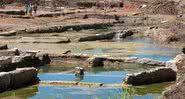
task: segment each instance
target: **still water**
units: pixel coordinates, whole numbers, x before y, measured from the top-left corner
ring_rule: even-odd
[[[116,87],[92,87],[94,88],[88,87],[72,87],[74,86],[69,87],[53,86],[39,85],[31,86],[26,88],[5,92],[1,94],[0,93],[0,98],[7,99],[159,99],[161,94],[165,89],[167,87],[171,85],[171,83],[159,83],[161,84],[157,84],[145,86],[130,87],[126,88]],[[145,66],[138,64],[131,64],[127,65],[123,64],[123,66],[117,67],[109,67],[111,66],[97,68],[93,68],[90,70],[86,72],[84,76],[80,78],[76,78],[74,74],[72,73],[64,73],[63,71],[69,70],[73,68],[74,67],[69,67],[69,68],[61,66],[46,66],[42,68],[40,68],[40,72],[38,76],[41,81],[73,81],[90,82],[110,84],[120,84],[126,75],[126,74],[146,70],[148,70],[155,67],[149,66]],[[139,42],[144,44],[144,46],[140,47],[135,47],[134,49],[135,53],[127,55],[131,57],[150,58],[151,59],[163,61],[167,61],[171,59],[176,55],[179,53],[179,49],[169,48],[158,45],[160,44],[155,44],[155,42],[149,39],[130,38],[122,41],[125,42]],[[95,48],[93,49],[85,50],[81,50],[77,52],[82,53],[95,54],[102,53],[106,53],[114,49],[104,48]]]

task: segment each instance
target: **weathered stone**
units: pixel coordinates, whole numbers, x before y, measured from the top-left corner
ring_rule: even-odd
[[[6,91],[6,90],[18,88],[23,87],[30,84],[35,82],[37,78],[37,76],[38,70],[34,68],[20,68],[13,71],[7,72],[1,72],[0,75],[0,92]]]
[[[114,39],[114,38],[117,34],[118,32],[120,37],[121,38],[125,38],[129,36],[133,35],[134,32],[131,30],[128,30],[124,31],[120,31],[112,32],[104,34],[97,35],[85,37],[80,38],[79,40],[80,42],[85,41],[90,41],[103,40],[110,40]]]
[[[164,91],[163,94],[162,99],[184,99],[185,95],[184,88],[185,90],[185,79],[181,79],[181,82],[178,82],[174,85],[169,88],[167,89],[169,90]]]
[[[49,54],[40,54],[34,55],[36,54],[31,54],[25,53],[27,54],[22,54],[18,56],[13,57],[12,62],[15,66],[19,68],[26,67],[36,67],[41,66],[47,64],[51,63],[50,62],[50,59],[48,55]]]
[[[177,79],[176,84],[170,87],[169,88],[167,91],[163,92],[163,96],[162,99],[184,99],[185,95],[185,90],[184,92],[185,86],[185,54],[179,54],[181,55],[177,55],[174,59],[174,61],[173,59],[175,65],[177,69]]]
[[[5,10],[1,9],[0,12],[2,14],[15,15],[24,15],[25,14],[24,11],[20,10]]]
[[[13,71],[9,72],[11,76],[10,75],[11,79],[11,84],[10,82],[11,88],[17,88],[22,87],[29,84],[30,83],[36,80],[38,71],[36,70],[38,69],[32,68],[19,68]]]
[[[16,67],[20,67],[18,68],[29,66],[27,67],[31,67],[37,65],[36,63],[35,65],[35,61],[36,61],[40,60],[33,55],[31,54],[21,54],[21,55],[13,57],[12,62],[15,66],[16,64]]]
[[[156,83],[170,81],[175,81],[176,79],[176,72],[174,71],[170,68],[164,67],[159,67],[161,68],[156,68],[149,71],[147,71],[131,74],[127,75],[125,79],[124,80],[125,83],[127,84],[138,85],[142,85]]]
[[[19,50],[15,48],[14,49],[2,50],[0,50],[0,56],[14,56],[19,55]]]
[[[50,62],[51,61],[49,56],[47,55],[49,54],[36,54],[38,53],[34,54],[31,53],[27,54],[29,53],[24,53],[18,56],[4,56],[0,57],[0,72],[4,71],[8,72],[7,71],[15,70],[17,68],[29,67],[33,67],[42,66],[46,64],[49,64]],[[14,49],[15,51],[17,50],[15,49]],[[1,54],[1,50],[0,52]]]
[[[10,74],[5,72],[1,72],[0,75],[0,92],[7,90],[10,88],[10,80],[11,82]]]
[[[112,39],[113,38],[115,34],[113,33],[106,33],[108,34],[103,34],[91,36],[83,37],[79,39],[80,42],[85,41],[92,41],[101,40]]]
[[[175,60],[171,60],[166,62],[166,67],[171,68],[175,71],[177,72],[176,60],[175,62]]]
[[[179,78],[185,74],[185,54],[180,54],[182,55],[177,55],[174,59],[175,62],[177,67],[177,80],[179,80]]]
[[[69,30],[72,29],[75,31],[83,30],[92,29],[104,29],[108,27],[114,25],[111,23],[95,23],[91,24],[83,24],[73,25],[59,26],[46,27],[42,27],[34,29],[27,29],[26,32],[29,33],[45,33],[60,32],[64,32]]]
[[[36,54],[40,52],[40,50],[26,50],[26,53],[34,55],[38,55]]]
[[[165,62],[158,61],[145,58],[130,57],[124,57],[120,58],[112,57],[106,57],[105,61],[118,62],[133,63],[145,64],[149,65],[160,66],[165,66]]]
[[[66,37],[22,37],[22,38],[18,40],[18,42],[23,43],[69,43],[70,41],[71,40]]]
[[[8,71],[13,70],[17,67],[16,66],[12,64],[12,57],[8,56],[3,56],[1,57],[0,58],[0,72],[4,71]]]
[[[4,50],[9,48],[8,47],[7,44],[3,44],[1,45],[0,46],[0,50]]]
[[[2,32],[1,31],[0,36],[15,36],[16,35],[16,31],[10,31],[8,32]]]

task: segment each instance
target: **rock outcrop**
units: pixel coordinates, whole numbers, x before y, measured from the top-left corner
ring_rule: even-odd
[[[124,78],[124,82],[127,84],[136,85],[141,85],[150,84],[164,82],[171,81],[175,81],[176,79],[176,72],[170,68],[164,67],[158,67],[160,68],[156,68],[149,71],[141,72],[127,75],[125,79]]]
[[[7,72],[1,72],[0,75],[0,92],[6,91],[6,90],[19,88],[27,85],[32,83],[36,81],[37,77],[37,73],[38,73],[37,69],[33,68],[20,68],[13,71]]]
[[[180,54],[182,55],[177,55],[174,60],[174,64],[176,65],[177,69],[177,80],[175,85],[173,85],[170,87],[164,92],[163,91],[163,95],[162,99],[184,99],[185,95],[185,90],[184,92],[185,86],[185,54]]]

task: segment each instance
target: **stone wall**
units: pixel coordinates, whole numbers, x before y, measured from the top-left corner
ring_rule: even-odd
[[[87,59],[85,63],[87,63],[85,64],[89,66],[87,67],[102,66],[103,66],[107,64],[110,65],[116,63],[134,63],[143,64],[157,66],[165,66],[165,62],[157,61],[145,58],[129,57],[124,57],[120,58],[114,57],[89,57],[91,58]]]
[[[23,87],[34,82],[35,80],[36,82],[37,77],[37,73],[38,73],[37,69],[33,68],[19,68],[13,71],[7,72],[0,72],[0,92],[2,92],[10,89],[14,89],[18,88]]]
[[[156,68],[149,71],[141,72],[127,75],[125,79],[124,80],[124,81],[126,84],[139,85],[151,84],[155,83],[164,82],[171,81],[175,81],[176,79],[176,72],[170,68],[164,67],[158,67],[160,68]]]

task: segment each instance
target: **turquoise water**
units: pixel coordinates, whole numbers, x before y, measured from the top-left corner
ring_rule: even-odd
[[[45,67],[41,68],[40,69],[40,74],[39,72],[38,76],[41,81],[76,81],[87,82],[96,83],[113,84],[118,84],[122,83],[123,80],[128,73],[133,73],[141,71],[148,70],[155,67],[148,65],[130,64],[124,64],[123,66],[113,67],[109,66],[99,67],[94,67],[89,70],[86,72],[85,72],[84,76],[76,77],[74,73],[66,73],[61,71],[57,71],[57,69],[60,70],[62,69],[58,69],[63,67],[58,67],[58,68],[50,66],[47,67],[51,67],[45,72],[42,71],[46,71],[42,69],[46,69]],[[49,71],[51,70],[52,72]]]
[[[137,47],[136,49],[136,53],[132,55],[129,55],[129,57],[136,57],[143,58],[147,58],[160,61],[168,61],[172,59],[179,53],[180,53],[180,49],[167,47],[162,46],[153,40],[152,40],[148,38],[149,39],[144,38],[146,39],[140,38],[129,38],[125,40],[122,41],[127,42],[137,42],[142,43],[145,45],[141,47]],[[148,52],[156,52],[156,54],[145,54]],[[137,52],[144,53],[142,54],[138,54]]]
[[[94,48],[96,49],[92,49],[79,51],[79,53],[86,54],[95,54],[107,52],[111,50],[110,48]]]
[[[127,56],[130,57],[147,58],[154,60],[163,61],[165,62],[170,60],[173,59],[176,55],[180,53],[180,49],[168,47],[161,46],[159,43],[149,38],[129,38],[125,39],[118,42],[130,42],[141,43],[145,45],[141,47],[135,47],[134,49],[134,53]],[[92,54],[100,54],[109,52],[110,51],[115,49],[101,48],[94,48],[96,49],[91,49],[78,51],[79,53]]]
[[[85,73],[84,77],[78,78],[79,77],[75,77],[75,74],[71,74],[57,73],[50,73],[38,74],[39,79],[42,81],[76,81],[80,80],[82,82],[88,82],[97,83],[112,84],[117,84],[122,83],[123,78],[126,76],[127,72],[109,71],[111,72],[101,72],[93,74],[94,73]]]

